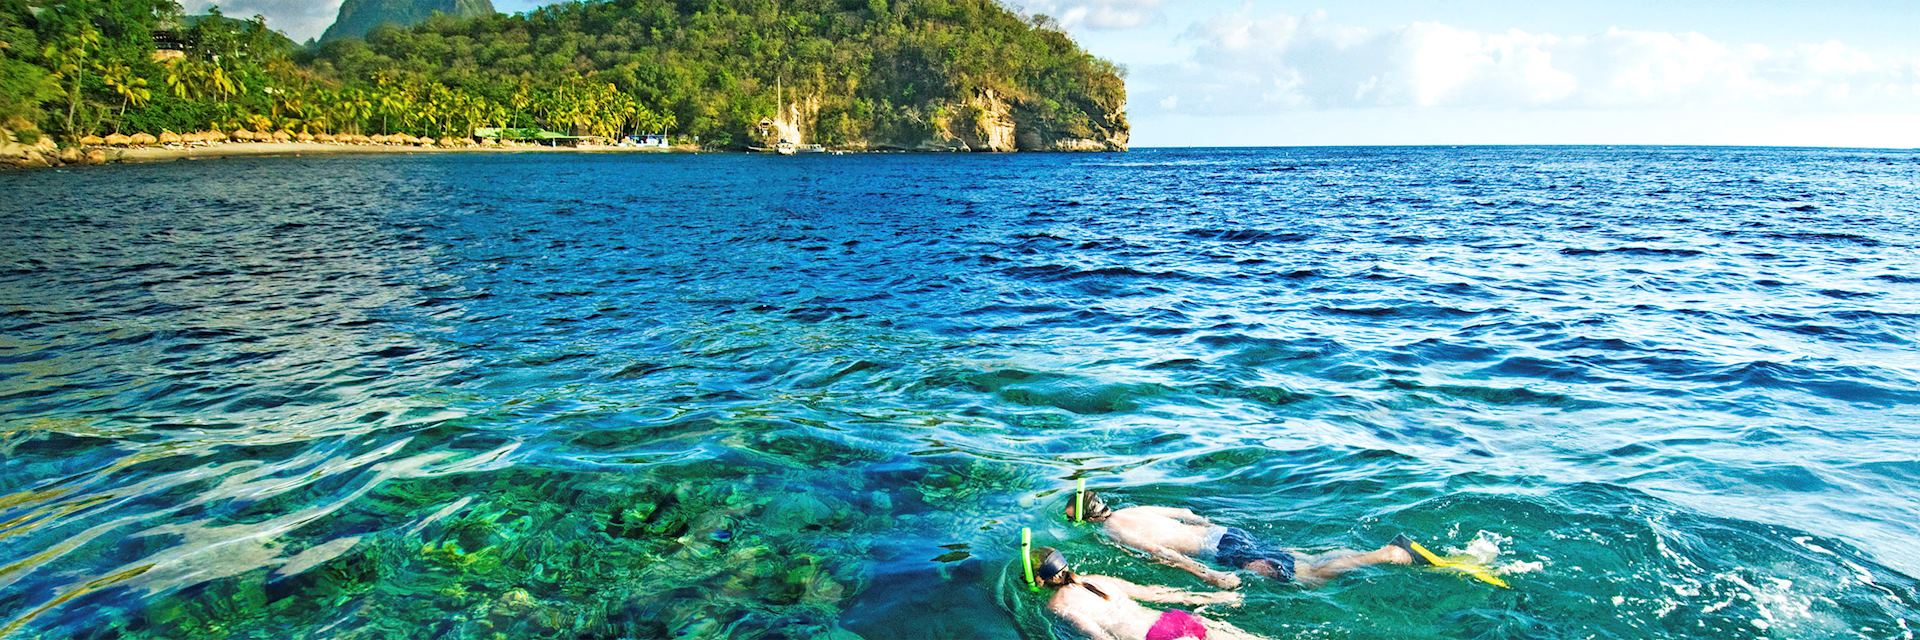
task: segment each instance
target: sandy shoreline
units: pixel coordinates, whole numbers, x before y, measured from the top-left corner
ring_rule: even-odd
[[[111,162],[142,163],[241,157],[374,154],[508,153],[665,153],[690,150],[673,150],[603,147],[578,148],[529,146],[495,147],[482,146],[451,148],[392,145],[364,145],[288,142],[235,142],[205,146],[167,147],[145,147],[107,150]]]

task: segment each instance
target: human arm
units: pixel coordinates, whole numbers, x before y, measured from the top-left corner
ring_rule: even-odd
[[[1137,545],[1136,548],[1147,554],[1155,561],[1190,573],[1211,585],[1225,589],[1235,589],[1240,585],[1241,581],[1238,575],[1230,572],[1216,570],[1185,555],[1162,545],[1153,545]]]
[[[1152,602],[1196,606],[1212,604],[1223,604],[1236,607],[1244,599],[1241,594],[1227,591],[1197,593],[1174,588],[1148,585],[1142,585],[1116,580],[1123,588],[1126,594],[1137,600]]]

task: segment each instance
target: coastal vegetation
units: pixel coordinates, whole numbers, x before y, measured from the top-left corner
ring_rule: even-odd
[[[0,0],[0,119],[23,145],[47,134],[67,144],[119,134],[164,137],[237,130],[297,136],[399,136],[470,139],[479,128],[547,129],[587,137],[659,132],[710,148],[745,148],[783,139],[856,149],[1121,149],[1126,145],[1125,86],[1118,68],[1083,51],[1045,17],[1024,18],[989,0],[621,0],[559,3],[523,14],[459,17],[440,13],[413,27],[378,26],[362,38],[341,38],[301,47],[258,18],[238,21],[221,15],[187,16],[174,0]]]

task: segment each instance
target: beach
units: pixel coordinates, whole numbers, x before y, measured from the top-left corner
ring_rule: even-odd
[[[308,142],[227,142],[214,144],[180,145],[159,145],[132,147],[89,146],[77,148],[64,148],[51,152],[35,152],[33,162],[17,164],[0,162],[0,167],[29,168],[127,163],[144,163],[250,157],[363,155],[407,155],[461,153],[631,153],[647,154],[699,152],[689,144],[667,149],[611,146],[554,147],[522,144],[513,145],[426,146],[407,144],[351,144]],[[91,153],[95,160],[85,159]]]
[[[116,150],[120,162],[137,163],[261,156],[295,156],[328,155],[476,153],[654,153],[693,152],[693,148],[664,149],[605,146],[583,147],[552,147],[532,145],[495,146],[488,145],[451,147],[407,145],[346,144],[287,142],[240,142],[201,146],[145,147]]]

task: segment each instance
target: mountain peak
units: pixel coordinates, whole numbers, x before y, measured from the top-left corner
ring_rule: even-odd
[[[321,37],[322,41],[362,37],[380,25],[389,24],[404,27],[417,24],[437,13],[443,13],[458,17],[466,17],[492,14],[496,11],[489,0],[344,0],[335,21]]]

